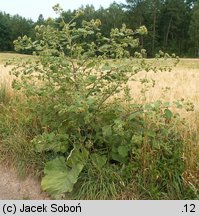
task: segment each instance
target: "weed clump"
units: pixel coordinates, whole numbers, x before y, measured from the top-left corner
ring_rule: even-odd
[[[170,68],[172,61],[174,65],[179,61],[175,55],[170,56],[161,52],[155,61],[164,61],[163,67],[158,67],[153,63],[145,61],[146,51],[136,52],[135,56],[131,57],[131,52],[138,48],[139,41],[136,37],[137,32],[144,34],[148,31],[143,27],[135,32],[123,25],[121,29],[112,29],[109,38],[102,36],[99,28],[101,24],[99,20],[84,21],[81,27],[77,27],[74,21],[81,13],[77,13],[73,20],[69,23],[64,22],[61,12],[59,21],[52,20],[44,25],[36,27],[37,39],[33,41],[27,37],[20,38],[14,42],[17,50],[24,49],[31,49],[37,57],[36,61],[23,62],[12,69],[12,74],[17,77],[13,82],[13,88],[24,94],[24,100],[15,102],[16,108],[25,111],[27,115],[19,125],[25,129],[23,143],[19,142],[18,149],[23,146],[27,150],[22,150],[24,158],[30,157],[34,159],[38,157],[43,171],[41,184],[43,189],[56,198],[64,198],[69,195],[78,199],[116,199],[124,195],[128,189],[137,193],[137,197],[155,199],[172,199],[195,198],[197,194],[185,184],[182,177],[185,167],[183,159],[184,143],[180,134],[176,129],[176,124],[180,124],[180,117],[171,111],[171,103],[160,102],[136,104],[128,86],[128,81],[134,79],[135,75],[141,71],[164,71]],[[145,79],[140,81],[144,86],[143,95],[153,82]],[[58,5],[53,8],[58,12],[62,11]],[[11,134],[16,133],[14,128]],[[132,182],[134,186],[132,190]]]

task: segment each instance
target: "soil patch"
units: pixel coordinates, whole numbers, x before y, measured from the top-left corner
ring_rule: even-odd
[[[35,178],[31,177],[26,177],[28,178],[22,180],[18,177],[17,173],[13,168],[9,168],[5,167],[2,165],[0,165],[0,199],[3,200],[25,200],[23,199],[39,200],[48,199],[48,197],[41,191],[40,184],[39,180]]]

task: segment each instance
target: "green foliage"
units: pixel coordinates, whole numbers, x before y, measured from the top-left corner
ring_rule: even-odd
[[[81,147],[80,148],[76,147],[71,152],[66,161],[64,157],[58,157],[47,163],[45,167],[44,172],[45,175],[41,183],[43,189],[53,196],[61,195],[64,193],[68,192],[72,192],[74,184],[77,182],[78,178],[79,175],[82,170],[83,169],[88,157],[88,152],[85,148]]]
[[[35,137],[32,141],[35,147],[35,150],[38,152],[53,151],[57,153],[60,152],[64,153],[65,152],[68,150],[68,145],[69,141],[68,140],[69,136],[68,135],[51,133],[45,133],[45,132],[41,135],[39,135]]]
[[[173,114],[169,109],[165,109],[164,114],[165,118],[169,120],[170,119],[173,117]]]
[[[192,13],[191,21],[189,29],[189,32],[191,44],[193,44],[193,46],[191,50],[194,52],[195,57],[199,57],[199,26],[198,22],[199,16],[199,2],[197,2],[194,7]]]
[[[13,44],[13,40],[14,40],[18,37],[26,34],[30,36],[34,35],[33,30],[33,23],[31,20],[27,20],[24,18],[18,15],[11,16],[8,14],[0,12],[0,51],[13,51],[14,49]]]
[[[136,48],[139,52],[141,48],[147,49],[149,57],[154,57],[155,54],[160,48],[166,52],[173,52],[177,54],[181,57],[189,56],[194,57],[198,57],[198,50],[195,38],[197,38],[197,8],[198,0],[163,0],[127,0],[125,5],[114,2],[107,8],[100,7],[96,11],[93,5],[80,6],[81,13],[84,13],[84,16],[79,16],[75,21],[77,27],[80,27],[83,20],[88,21],[94,19],[100,19],[102,23],[101,27],[101,31],[104,36],[108,37],[112,29],[116,28],[120,29],[124,22],[128,28],[136,29],[143,25],[147,27],[149,33],[145,36],[137,35],[140,40],[140,47]],[[4,13],[0,13],[0,50],[5,51],[14,51],[13,40],[20,36],[28,35],[30,37],[35,37],[36,32],[35,32],[34,27],[38,25],[47,25],[52,20],[48,19],[46,21],[41,13],[36,22],[24,18],[18,15],[11,16],[11,15]],[[65,11],[55,8],[58,13],[61,12],[65,22],[70,22],[75,16],[77,9]],[[26,49],[21,49],[19,52],[29,54],[32,52]],[[58,26],[62,19],[58,18]],[[90,41],[88,37],[85,41]]]
[[[149,104],[135,104],[128,86],[128,81],[133,80],[136,74],[141,71],[165,71],[168,67],[166,63],[161,67],[145,60],[146,50],[137,53],[132,57],[137,57],[135,65],[135,59],[130,56],[133,50],[139,46],[139,40],[134,37],[138,34],[143,34],[147,32],[144,26],[135,31],[131,30],[125,24],[120,28],[112,29],[109,36],[104,36],[100,31],[101,20],[82,21],[80,26],[76,25],[75,20],[81,15],[81,11],[77,11],[71,22],[65,22],[62,9],[57,4],[53,9],[61,15],[59,21],[51,19],[47,25],[36,26],[36,40],[27,37],[19,38],[14,42],[17,50],[33,50],[36,56],[35,61],[20,62],[13,69],[11,73],[17,77],[13,82],[13,87],[26,97],[20,102],[20,108],[31,114],[29,120],[25,123],[30,131],[30,122],[36,121],[37,129],[29,133],[29,139],[36,153],[43,154],[47,161],[44,170],[44,176],[42,180],[42,188],[54,197],[64,196],[68,193],[74,193],[78,198],[85,194],[85,198],[116,199],[123,190],[130,185],[132,181],[136,183],[137,190],[152,198],[170,197],[174,188],[178,191],[179,198],[183,198],[179,187],[183,187],[183,181],[181,177],[184,169],[184,163],[182,159],[183,149],[183,143],[179,133],[175,130],[174,123],[178,124],[178,117],[170,109],[170,104],[159,101]],[[155,61],[169,60],[169,67],[179,60],[174,56],[170,56],[161,52]],[[151,83],[147,78],[140,81],[147,88]]]
[[[92,199],[97,200],[103,200],[118,199],[120,194],[125,188],[122,177],[119,175],[119,171],[117,166],[112,165],[108,164],[104,164],[105,159],[105,155],[101,158],[103,162],[104,163],[96,164],[95,159],[93,161],[93,158],[88,161],[85,167],[85,168],[81,174],[76,186],[72,192],[71,194],[71,198],[79,200],[80,199],[84,199],[88,200]],[[99,154],[97,157],[101,157]]]

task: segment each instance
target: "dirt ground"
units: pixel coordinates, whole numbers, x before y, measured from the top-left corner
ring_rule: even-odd
[[[40,183],[38,179],[31,178],[29,177],[23,180],[18,177],[15,170],[12,168],[6,168],[5,166],[1,165],[0,166],[0,200],[18,200],[27,199],[40,200],[47,199],[47,196],[43,193],[42,192],[40,187]]]

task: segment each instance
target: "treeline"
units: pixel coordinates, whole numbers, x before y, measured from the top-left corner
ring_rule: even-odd
[[[13,44],[13,40],[14,40],[19,36],[26,35],[30,36],[34,35],[34,23],[32,20],[28,20],[18,15],[16,15],[12,16],[4,12],[0,12],[0,51],[11,51],[14,49]]]
[[[160,50],[176,54],[182,57],[199,57],[199,0],[126,0],[126,4],[119,4],[115,2],[113,3],[107,8],[102,7],[96,10],[94,6],[90,5],[80,8],[85,14],[76,21],[78,26],[83,20],[100,19],[102,23],[101,29],[103,34],[107,36],[112,28],[120,28],[124,22],[129,28],[135,29],[143,25],[147,27],[149,33],[145,36],[140,36],[141,47],[147,50],[149,57],[153,57],[156,52]],[[29,36],[34,37],[34,26],[47,23],[41,14],[36,22],[24,18],[18,15],[12,16],[2,12],[0,14],[0,51],[13,51],[13,40],[20,36],[26,35]],[[67,10],[63,15],[66,21],[70,21],[73,17],[76,11]]]

